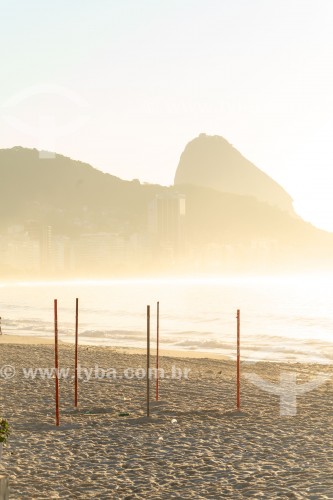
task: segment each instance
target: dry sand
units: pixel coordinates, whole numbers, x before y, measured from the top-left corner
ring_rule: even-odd
[[[54,379],[44,379],[39,376],[32,380],[24,377],[23,368],[53,367],[53,347],[33,339],[24,344],[20,336],[19,344],[4,342],[6,335],[0,338],[0,366],[12,365],[17,373],[11,378],[0,378],[0,413],[10,421],[12,433],[9,443],[4,449],[0,472],[9,475],[12,499],[164,499],[179,498],[183,499],[300,498],[312,499],[333,498],[333,391],[331,366],[266,363],[242,366],[242,413],[235,412],[235,362],[221,359],[164,356],[160,361],[167,377],[160,381],[160,402],[154,402],[155,382],[151,381],[151,417],[146,419],[146,380],[126,379],[124,369],[146,368],[146,357],[139,352],[97,347],[81,347],[79,353],[81,367],[93,369],[91,380],[79,384],[79,411],[73,411],[73,346],[61,344],[60,349],[60,366],[70,368],[69,379],[60,380],[61,422],[59,429],[54,426]],[[315,389],[297,397],[297,415],[281,416],[278,396],[265,392],[245,378],[245,372],[255,373],[267,381],[278,383],[282,373],[297,373],[299,384],[313,380],[319,372],[326,372],[328,380]],[[101,369],[116,368],[118,378],[94,378],[96,364]],[[187,381],[171,378],[173,366],[190,370]]]

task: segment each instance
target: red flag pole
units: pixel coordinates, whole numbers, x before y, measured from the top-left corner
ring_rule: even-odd
[[[55,299],[54,302],[54,320],[55,342],[55,393],[56,415],[56,426],[60,426],[59,405],[59,388],[58,367],[59,369],[58,362],[58,326],[57,303],[57,299]]]
[[[156,362],[156,401],[158,401],[159,397],[159,302],[157,302],[157,343]]]
[[[147,417],[151,416],[150,415],[150,307],[151,306],[147,305],[147,371],[146,375],[147,379]]]
[[[76,298],[76,304],[75,325],[75,398],[74,405],[77,410],[78,404],[78,298]]]
[[[240,311],[238,308],[237,313],[237,410],[240,411]]]

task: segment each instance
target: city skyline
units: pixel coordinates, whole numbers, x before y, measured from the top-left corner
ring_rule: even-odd
[[[318,229],[298,218],[292,208],[290,196],[277,184],[244,158],[223,138],[201,136],[188,145],[176,175],[176,186],[166,187],[135,181],[125,181],[97,170],[90,166],[59,155],[52,159],[43,158],[37,150],[18,148],[0,151],[0,162],[3,181],[0,186],[1,222],[0,247],[2,277],[7,279],[33,276],[46,279],[56,277],[103,277],[139,275],[175,275],[260,273],[273,274],[283,272],[327,271],[332,269],[333,235]],[[224,158],[228,159],[228,168],[221,168]]]

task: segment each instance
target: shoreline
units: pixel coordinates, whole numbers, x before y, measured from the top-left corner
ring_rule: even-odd
[[[30,335],[18,335],[2,334],[0,337],[0,344],[29,345],[54,345],[54,340],[55,339]],[[200,351],[185,351],[160,348],[160,356],[163,357],[191,358],[196,359],[204,359],[204,358],[220,360],[230,360],[229,357],[219,353],[212,353]],[[109,349],[120,354],[143,355],[147,352],[145,348],[116,346],[88,344],[79,344],[79,348],[100,349]],[[58,343],[62,346],[74,346],[74,342],[70,342],[59,340]],[[151,356],[155,356],[155,345],[151,350]]]
[[[213,360],[217,360],[235,362],[235,358],[219,353],[202,351],[169,349],[164,349],[160,347],[159,352],[159,357],[178,358],[182,359]],[[49,338],[30,335],[18,335],[2,334],[0,337],[0,345],[18,345],[37,346],[41,345],[54,346],[54,338]],[[123,354],[146,356],[146,348],[136,347],[116,346],[95,344],[79,343],[79,349],[97,349],[109,350],[121,355]],[[74,347],[74,342],[59,340],[58,341],[59,346],[66,347]],[[150,353],[153,359],[156,355],[156,347],[152,346]],[[271,363],[283,363],[282,361],[270,360],[264,360],[264,362]],[[287,364],[295,364],[300,363],[297,361],[292,361]],[[311,362],[301,363],[310,366]]]
[[[326,353],[326,356],[322,356],[322,361],[318,361],[318,356],[313,358],[307,358],[301,357],[293,359],[274,358],[264,357],[260,354],[260,350],[258,350],[259,354],[258,358],[249,356],[247,347],[242,349],[244,355],[241,351],[241,362],[251,365],[259,362],[268,363],[273,365],[280,364],[291,366],[301,364],[299,365],[309,366],[313,365],[324,366],[332,365],[333,348]],[[159,351],[160,358],[167,357],[173,358],[218,360],[235,362],[236,358],[236,345],[233,355],[228,355],[211,351],[170,349],[165,349],[160,346]],[[0,337],[0,345],[43,345],[54,346],[54,338],[22,334],[24,335],[11,334],[3,333]],[[95,344],[82,342],[79,342],[79,349],[104,349],[121,354],[136,355],[146,355],[146,347]],[[66,346],[74,348],[74,341],[62,340],[58,339],[59,346]],[[153,359],[156,355],[156,347],[153,342],[150,352]],[[252,350],[253,354],[257,351]]]

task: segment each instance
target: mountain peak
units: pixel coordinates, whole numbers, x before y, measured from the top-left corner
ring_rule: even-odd
[[[281,186],[247,159],[224,138],[216,135],[212,136],[203,133],[188,143],[180,158],[175,177],[175,185],[188,184],[212,188],[222,192],[230,193],[254,197],[260,201],[267,203],[291,214],[295,214],[290,196]]]

